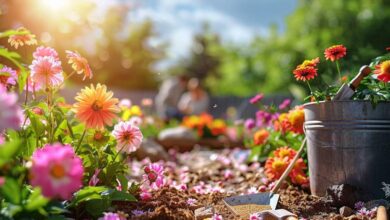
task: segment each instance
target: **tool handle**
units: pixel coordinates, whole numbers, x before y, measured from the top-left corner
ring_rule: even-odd
[[[290,163],[289,165],[277,182],[273,188],[270,193],[272,195],[278,191],[281,186],[283,182],[289,174],[293,168],[297,160],[299,159],[300,155],[302,152],[306,143],[306,137],[305,137],[298,151],[293,159]]]
[[[361,67],[358,74],[350,81],[349,85],[351,89],[355,91],[356,89],[359,85],[362,80],[371,73],[371,69],[366,65],[365,65]]]
[[[377,210],[377,218],[375,219],[380,220],[388,220],[387,211],[385,207],[383,206],[379,206]]]

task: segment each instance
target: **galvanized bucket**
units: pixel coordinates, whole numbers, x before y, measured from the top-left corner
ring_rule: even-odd
[[[304,126],[307,139],[310,181],[310,186],[312,194],[322,196],[326,193],[326,189],[332,185],[345,183],[357,187],[360,191],[361,199],[367,200],[385,198],[382,182],[390,183],[390,102],[379,103],[374,109],[370,102],[362,101],[327,101],[318,103],[309,103],[304,105],[305,117],[305,122]]]

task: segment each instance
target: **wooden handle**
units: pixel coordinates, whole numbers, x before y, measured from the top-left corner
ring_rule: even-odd
[[[277,192],[281,186],[283,182],[289,174],[290,173],[303,150],[306,142],[306,137],[305,137],[298,151],[293,159],[290,163],[289,165],[277,182],[271,191],[271,195]]]
[[[377,210],[377,218],[375,219],[380,220],[388,220],[387,213],[387,211],[385,207],[383,206],[379,206]]]
[[[358,74],[353,78],[349,84],[352,89],[355,90],[359,85],[362,80],[371,73],[371,69],[366,65],[365,65],[361,67]]]

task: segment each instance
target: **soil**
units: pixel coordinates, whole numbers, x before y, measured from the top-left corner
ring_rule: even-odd
[[[116,203],[117,210],[122,211],[128,214],[129,219],[157,219],[161,220],[168,219],[195,219],[194,210],[201,207],[213,207],[214,212],[222,215],[224,220],[243,219],[231,212],[225,205],[222,199],[229,196],[247,194],[250,188],[263,189],[269,190],[272,184],[266,180],[260,164],[252,164],[248,166],[240,159],[240,151],[221,151],[217,153],[200,151],[195,151],[188,153],[175,155],[173,161],[166,163],[168,180],[180,182],[180,170],[185,169],[187,174],[187,189],[185,190],[175,188],[167,184],[162,188],[152,192],[153,198],[147,201],[140,201],[136,203]],[[278,192],[280,195],[279,203],[277,208],[285,209],[299,216],[300,219],[332,219],[336,220],[343,219],[371,219],[365,216],[354,214],[348,217],[342,217],[339,213],[339,207],[328,197],[318,197],[310,195],[307,189],[303,189],[287,184]],[[132,210],[141,210],[146,213],[137,217],[132,214]],[[132,161],[129,166],[141,166],[140,161]],[[195,203],[190,205],[186,202],[190,199],[195,199]],[[131,176],[136,180],[141,176]],[[226,172],[232,173],[226,176]]]

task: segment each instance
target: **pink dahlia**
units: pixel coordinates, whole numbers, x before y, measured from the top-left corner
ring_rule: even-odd
[[[23,113],[20,107],[17,102],[18,98],[16,94],[12,92],[8,93],[5,87],[1,85],[0,86],[0,104],[1,108],[0,115],[0,133],[9,128],[12,129],[19,129],[20,127],[21,122],[22,124]]]
[[[144,168],[145,173],[143,176],[144,180],[149,182],[150,186],[153,188],[159,188],[163,186],[164,184],[164,168],[161,164],[157,163],[151,163]]]
[[[79,74],[84,74],[83,80],[85,80],[87,78],[91,79],[93,75],[90,67],[86,58],[82,57],[78,52],[74,52],[70,51],[67,50],[66,52],[68,60],[68,63],[71,64],[73,70]]]
[[[0,84],[6,87],[15,85],[17,81],[18,77],[16,71],[9,67],[5,66],[3,66],[0,70]]]
[[[47,47],[41,46],[37,48],[33,54],[34,59],[38,59],[40,57],[53,57],[57,62],[59,59],[59,58],[58,54],[56,50],[50,47]]]
[[[125,214],[121,213],[115,213],[109,212],[105,212],[103,217],[101,217],[97,220],[126,220],[127,218]]]
[[[35,59],[29,67],[31,71],[31,76],[32,82],[33,82],[40,85],[46,85],[46,87],[48,87],[57,86],[62,84],[64,80],[62,73],[62,71],[61,62],[57,60],[56,61],[54,57],[44,56],[46,57],[39,57]]]
[[[41,148],[36,150],[32,156],[32,166],[30,170],[30,182],[32,186],[40,187],[44,196],[52,198],[70,199],[73,193],[82,187],[83,170],[82,161],[74,152],[73,148],[69,145],[63,145],[59,143],[50,145],[48,144]]]
[[[130,153],[136,151],[140,146],[142,142],[143,137],[142,133],[138,127],[133,125],[132,123],[128,121],[129,122],[120,122],[116,124],[112,133],[115,137],[117,141],[117,150],[120,151],[124,150],[125,152]]]

